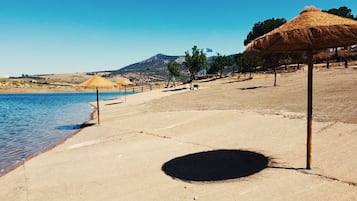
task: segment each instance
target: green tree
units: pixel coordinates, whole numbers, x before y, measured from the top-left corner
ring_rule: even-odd
[[[325,9],[324,12],[325,12],[336,15],[343,17],[348,18],[354,19],[354,17],[352,13],[352,10],[349,8],[345,6],[343,6],[339,8],[333,8],[326,11]]]
[[[220,76],[220,78],[222,77],[224,68],[227,66],[232,66],[234,63],[233,59],[224,55],[217,54],[217,55],[214,59],[213,63],[209,69],[208,73],[213,74],[219,72]]]
[[[168,64],[168,67],[167,67],[169,74],[169,78],[167,86],[168,84],[169,86],[170,81],[172,81],[175,87],[176,85],[175,80],[176,82],[176,77],[180,76],[180,72],[179,68],[180,64],[175,61],[172,63]]]
[[[343,17],[357,20],[357,16],[355,17],[353,16],[352,11],[351,9],[345,6],[344,6],[337,8],[333,8],[326,11],[325,9],[324,12],[325,12]],[[346,69],[348,65],[348,54],[344,56],[345,66]],[[338,48],[334,48],[336,57],[338,54]],[[347,50],[351,47],[345,47],[345,50]],[[328,59],[327,62],[328,63]],[[328,66],[328,64],[326,65]]]
[[[278,19],[272,18],[270,19],[268,19],[263,22],[259,22],[255,24],[254,25],[252,29],[248,34],[245,40],[244,41],[244,45],[246,45],[250,42],[259,37],[286,23],[287,22],[286,19],[282,18],[276,18]]]
[[[244,40],[244,45],[246,45],[250,42],[259,37],[279,27],[287,22],[286,19],[282,18],[270,18],[272,19],[268,19],[263,22],[259,22],[254,25],[251,32],[249,32],[245,41]],[[274,86],[276,86],[276,65],[278,58],[277,56],[273,54],[263,60],[258,58],[255,56],[249,56],[249,54],[244,54],[237,57],[236,62],[241,62],[243,68],[247,68],[251,74],[252,69],[253,70],[254,66],[258,66],[258,64],[264,64],[264,66],[273,64],[274,74]],[[239,65],[239,63],[236,64]]]
[[[286,55],[280,59],[279,62],[280,65],[284,65],[285,69],[286,71],[287,69],[287,67],[290,63],[291,65],[292,59],[289,55]]]
[[[186,51],[185,54],[185,60],[184,64],[188,69],[191,75],[191,80],[195,80],[196,79],[195,75],[199,70],[207,68],[206,67],[206,63],[207,59],[205,53],[204,55],[203,49],[199,50],[195,45],[192,49],[192,55],[190,55],[189,51]]]
[[[257,57],[258,56],[252,53],[243,52],[236,55],[234,59],[236,64],[237,64],[242,72],[249,72],[251,78],[251,73],[254,71],[257,66],[261,65],[262,60]]]
[[[289,56],[290,56],[292,60],[292,64],[293,63],[297,64],[297,69],[300,69],[300,64],[303,63],[303,59],[304,53],[302,52],[292,52],[294,53],[290,53]]]

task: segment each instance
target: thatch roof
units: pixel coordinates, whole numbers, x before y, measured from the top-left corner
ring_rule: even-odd
[[[308,7],[301,12],[300,15],[289,22],[262,36],[256,39],[247,45],[247,51],[268,52],[296,51],[313,50],[318,50],[328,48],[346,46],[357,44],[357,21],[350,19],[323,12],[315,7]]]
[[[95,75],[90,79],[84,82],[77,86],[87,88],[108,88],[115,87],[117,84],[113,82],[98,75]]]

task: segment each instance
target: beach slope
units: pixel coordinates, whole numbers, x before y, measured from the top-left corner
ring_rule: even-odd
[[[306,160],[306,71],[280,75],[277,87],[272,87],[273,78],[269,75],[261,75],[246,81],[233,77],[199,83],[199,89],[191,91],[180,86],[176,90],[164,89],[128,96],[126,102],[120,99],[101,102],[101,124],[87,127],[60,145],[28,161],[13,171],[0,178],[0,200],[72,201],[83,200],[202,200],[305,200],[309,201],[324,200],[357,200],[357,162],[355,158],[357,151],[357,121],[356,116],[357,100],[355,88],[357,80],[357,71],[352,69],[331,69],[315,71],[315,87],[312,162],[312,170],[305,170]],[[268,160],[264,168],[245,176],[238,175],[240,164],[250,163],[252,167],[263,164],[263,158]],[[236,157],[241,163],[229,163],[237,166],[237,172],[221,163]],[[200,182],[196,176],[191,171],[200,172]],[[263,157],[251,158],[256,153]],[[200,160],[204,161],[206,165],[202,166]]]

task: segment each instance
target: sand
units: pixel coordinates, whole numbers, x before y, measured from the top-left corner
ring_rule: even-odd
[[[26,162],[20,167],[0,178],[0,200],[28,200],[32,201],[64,200],[68,201],[87,200],[224,200],[325,200],[357,200],[357,121],[356,117],[357,99],[356,87],[357,81],[357,70],[342,69],[316,70],[314,76],[314,105],[312,170],[305,170],[306,160],[306,71],[278,75],[278,87],[271,87],[273,79],[270,75],[258,76],[251,80],[242,82],[233,77],[207,82],[200,82],[198,90],[181,89],[173,90],[164,89],[128,96],[126,102],[122,99],[101,102],[101,125],[89,126],[60,145]],[[262,154],[269,159],[268,167],[250,176],[226,180],[198,182],[178,179],[165,173],[162,166],[179,157],[197,153],[207,157],[206,152],[217,150],[245,150]]]

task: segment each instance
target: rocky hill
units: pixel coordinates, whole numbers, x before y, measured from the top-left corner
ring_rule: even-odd
[[[170,56],[162,54],[158,54],[154,56],[147,59],[143,61],[126,66],[117,70],[111,71],[112,74],[115,75],[119,74],[132,79],[136,80],[140,80],[147,81],[148,78],[152,81],[161,81],[167,79],[168,75],[167,67],[169,63],[175,62],[182,64],[184,61],[184,56]],[[187,71],[183,64],[180,68],[184,78]]]
[[[168,64],[173,62],[175,61],[182,64],[184,60],[184,56],[170,56],[162,54],[158,54],[145,60],[137,63],[132,64],[112,72],[115,73],[113,74],[118,73],[133,72],[152,71],[161,71],[166,70]]]
[[[181,76],[176,79],[183,81],[187,80],[189,77],[189,73],[187,69],[183,64],[185,60],[185,56],[170,56],[162,54],[158,54],[154,56],[147,59],[143,61],[132,64],[111,72],[112,75],[121,75],[129,78],[135,81],[144,81],[142,82],[151,81],[162,81],[168,79],[168,74],[167,67],[169,63],[176,62],[183,65],[180,66]],[[207,58],[207,64],[209,65],[213,63],[214,56],[212,56]],[[235,55],[228,55],[233,58]]]

